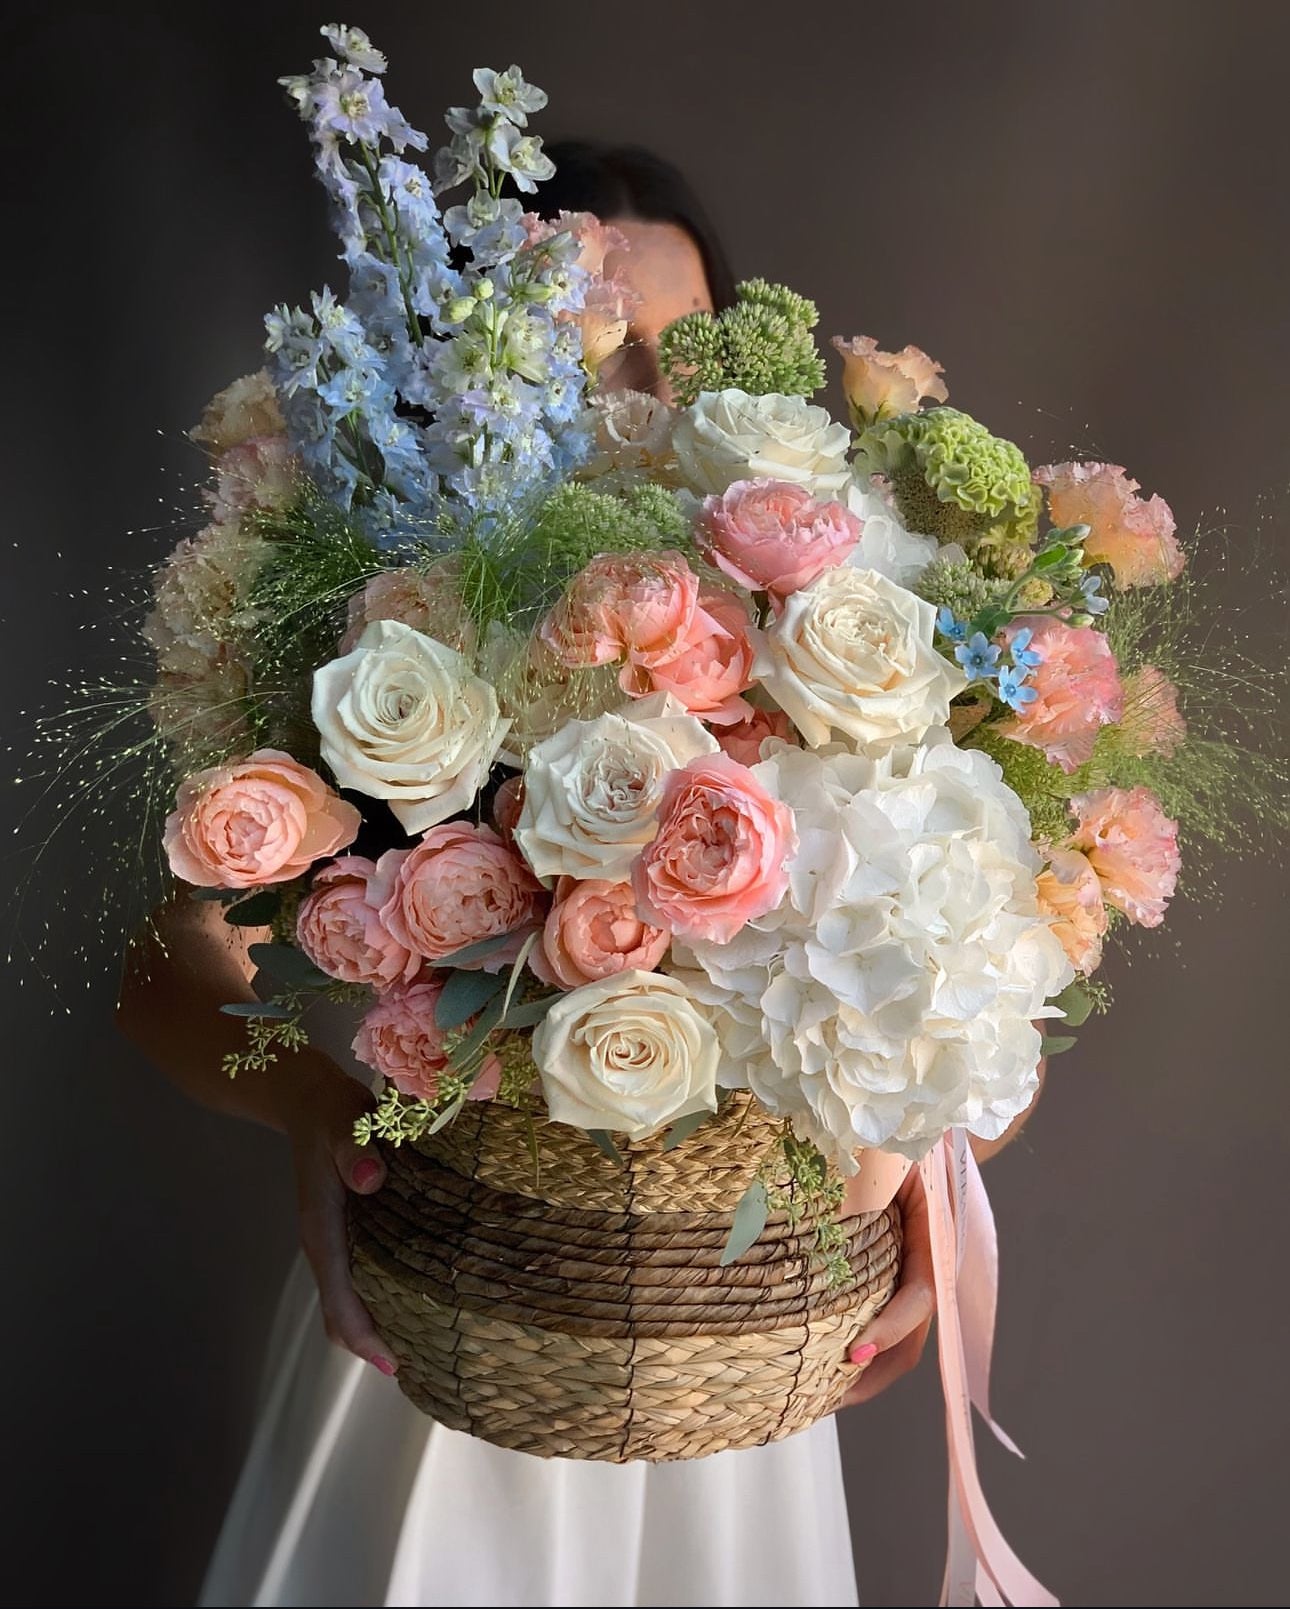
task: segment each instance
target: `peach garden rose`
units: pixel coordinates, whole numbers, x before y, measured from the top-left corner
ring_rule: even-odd
[[[670,935],[666,929],[646,922],[638,913],[632,884],[562,878],[557,885],[555,902],[548,913],[539,950],[534,953],[531,964],[538,976],[567,990],[627,970],[652,971],[658,966],[669,948]]]
[[[201,771],[179,785],[175,809],[165,823],[164,845],[172,872],[184,881],[203,887],[254,888],[294,880],[318,860],[335,853],[353,841],[362,822],[358,810],[327,787],[319,775],[279,750],[261,749],[244,759]]]
[[[321,868],[313,879],[311,891],[299,908],[296,927],[297,942],[310,960],[326,974],[345,983],[369,985],[378,990],[411,981],[422,967],[422,957],[394,937],[381,921],[378,908],[370,896],[376,864],[363,856],[344,856]]]
[[[625,689],[635,697],[658,693],[673,695],[685,709],[716,727],[744,719],[750,707],[740,695],[752,685],[758,635],[741,600],[729,593],[703,589],[687,633],[677,653],[649,667],[631,659],[621,677]]]

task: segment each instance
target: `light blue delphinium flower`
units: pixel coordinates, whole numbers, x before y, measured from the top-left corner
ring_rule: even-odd
[[[937,611],[936,628],[940,635],[952,642],[961,644],[966,641],[967,631],[967,623],[956,618],[951,609],[942,605]]]
[[[969,680],[991,680],[996,674],[1001,651],[998,646],[991,644],[982,632],[977,632],[966,642],[955,648],[955,658],[968,676]]]
[[[343,24],[327,24],[318,29],[320,33],[339,57],[353,67],[379,75],[387,71],[388,63],[383,53],[373,45],[365,32],[361,29]]]
[[[481,111],[508,119],[520,127],[525,126],[529,115],[540,111],[547,105],[548,97],[544,91],[528,83],[517,64],[502,72],[486,68],[475,69],[472,80],[480,97]]]
[[[997,688],[998,696],[1015,711],[1020,711],[1036,700],[1038,694],[1035,688],[1027,684],[1028,671],[1024,667],[1006,666],[999,670]]]

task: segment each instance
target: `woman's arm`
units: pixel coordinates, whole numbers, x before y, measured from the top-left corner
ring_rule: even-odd
[[[118,1010],[118,1025],[164,1075],[200,1104],[227,1115],[255,1120],[281,1132],[290,1144],[297,1182],[301,1244],[316,1275],[328,1337],[390,1374],[395,1370],[349,1278],[345,1191],[369,1194],[384,1182],[384,1167],[375,1151],[359,1147],[352,1138],[353,1121],[371,1104],[368,1091],[310,1046],[285,1054],[265,1072],[230,1079],[223,1069],[224,1054],[246,1048],[241,1023],[218,1010],[222,1004],[253,1000],[247,946],[267,933],[230,928],[214,903],[191,900],[179,894],[156,913],[156,935],[133,954]]]

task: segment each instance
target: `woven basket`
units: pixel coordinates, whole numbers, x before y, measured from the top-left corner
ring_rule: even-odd
[[[615,1461],[684,1459],[780,1439],[834,1410],[857,1371],[845,1361],[848,1344],[889,1298],[899,1275],[900,1223],[894,1206],[845,1219],[851,1280],[831,1284],[814,1250],[815,1223],[772,1217],[759,1241],[735,1265],[719,1267],[735,1207],[777,1141],[778,1125],[746,1095],[737,1095],[681,1144],[665,1152],[659,1139],[624,1146],[618,1163],[577,1130],[544,1121],[533,1130],[525,1116],[496,1102],[468,1105],[450,1126],[417,1144],[383,1150],[389,1181],[375,1196],[350,1198],[354,1283],[399,1366],[398,1384],[418,1408],[445,1425],[527,1453]]]

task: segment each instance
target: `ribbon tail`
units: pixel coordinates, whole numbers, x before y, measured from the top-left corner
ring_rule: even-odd
[[[919,1163],[926,1196],[937,1307],[938,1351],[945,1397],[950,1474],[950,1547],[941,1603],[956,1606],[972,1603],[971,1590],[985,1603],[1014,1605],[1018,1609],[1058,1609],[1058,1601],[1026,1568],[1004,1538],[987,1505],[976,1468],[967,1362],[958,1306],[958,1240],[951,1200],[961,1165],[957,1166],[952,1143],[947,1140]],[[969,1545],[976,1564],[975,1576],[969,1577],[965,1554]]]
[[[989,1402],[989,1383],[996,1319],[999,1264],[996,1225],[977,1161],[965,1131],[955,1130],[948,1138],[949,1152],[946,1161],[952,1175],[957,1250],[957,1295],[970,1400],[998,1441],[1015,1456],[1025,1458],[1019,1447],[994,1420]]]

